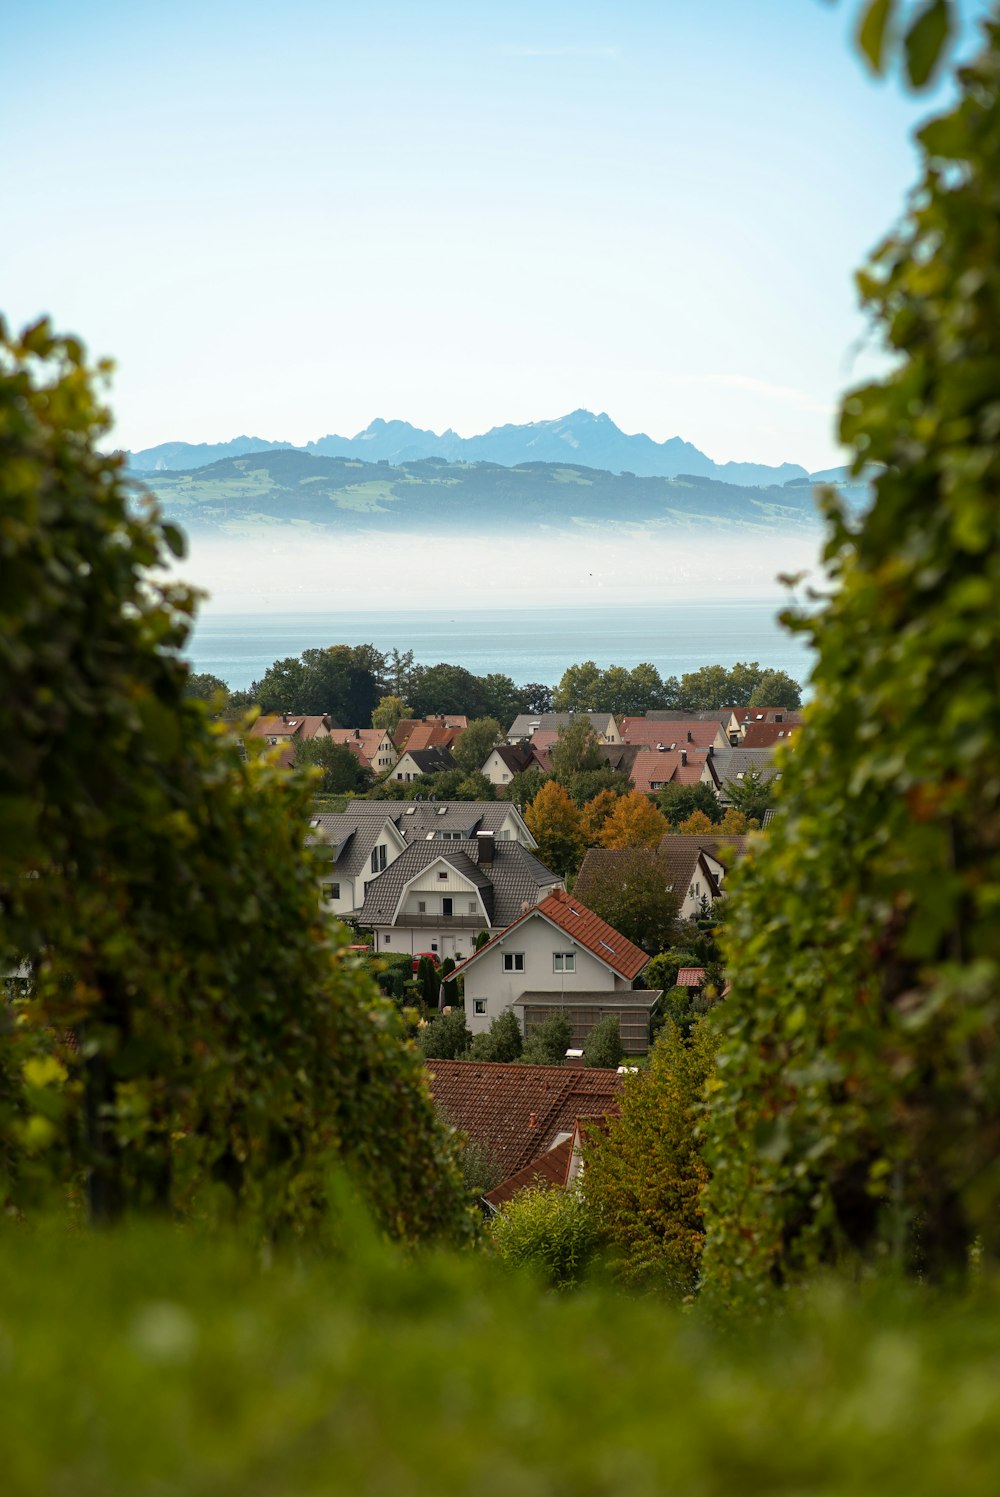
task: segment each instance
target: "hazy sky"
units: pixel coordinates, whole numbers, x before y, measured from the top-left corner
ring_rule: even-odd
[[[717,460],[798,461],[813,469],[836,459],[831,420],[838,392],[867,368],[850,272],[898,214],[916,169],[910,129],[934,104],[868,79],[846,39],[859,5],[808,0],[453,0],[170,0],[12,0],[0,24],[0,307],[16,326],[44,312],[117,361],[115,441],[134,449],[171,439],[219,441],[243,433],[301,442],[333,431],[351,435],[378,414],[468,435],[500,422],[551,418],[583,405],[659,439],[681,434]]]

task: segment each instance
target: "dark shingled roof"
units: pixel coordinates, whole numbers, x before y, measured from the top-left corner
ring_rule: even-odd
[[[467,838],[472,838],[480,830],[498,833],[514,809],[507,801],[422,800],[418,801],[359,800],[351,804],[351,814],[390,817],[409,842],[423,840],[429,831],[439,836],[444,832],[460,832]]]
[[[311,843],[327,843],[334,850],[341,849],[332,867],[345,876],[354,876],[370,867],[371,852],[381,838],[386,822],[395,823],[387,810],[382,817],[359,816],[350,812],[340,813],[316,813],[311,818]]]
[[[479,863],[480,843],[472,839],[451,841],[427,840],[411,844],[394,863],[370,883],[363,908],[358,918],[361,925],[374,929],[393,925],[395,911],[406,884],[433,862],[443,859],[480,889],[490,920],[490,928],[501,929],[520,915],[525,902],[533,906],[561,880],[560,876],[545,868],[534,855],[513,840],[493,844],[493,863]]]
[[[615,1070],[438,1060],[427,1062],[431,1093],[448,1122],[491,1153],[500,1165],[505,1181],[552,1148],[559,1133],[572,1133],[578,1117],[615,1110],[624,1079]]]

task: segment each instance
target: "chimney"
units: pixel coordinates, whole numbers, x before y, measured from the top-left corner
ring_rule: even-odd
[[[537,1115],[535,1111],[530,1111],[528,1124],[529,1128],[535,1128],[537,1125]]]
[[[680,762],[682,767],[687,767],[687,753],[686,749],[681,749],[680,754]]]
[[[495,837],[493,831],[477,831],[476,835],[477,853],[477,862],[484,867],[490,865],[494,862],[495,852]]]
[[[689,729],[687,732],[687,741],[689,744],[693,743],[693,734]]]
[[[288,720],[288,714],[283,712],[282,715],[282,722],[287,724]]]

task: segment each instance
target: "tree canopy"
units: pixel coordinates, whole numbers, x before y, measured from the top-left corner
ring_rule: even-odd
[[[194,696],[181,658],[195,604],[188,588],[156,580],[184,543],[150,503],[137,503],[117,456],[101,455],[109,419],[96,402],[82,347],[41,323],[14,339],[0,324],[0,551],[5,582],[0,599],[0,727],[0,964],[30,970],[31,992],[0,1032],[0,1198],[16,1205],[41,1171],[86,1187],[95,1217],[149,1204],[202,1215],[237,1213],[269,1232],[306,1230],[328,1214],[327,1181],[337,1163],[348,1166],[383,1227],[402,1238],[464,1231],[465,1211],[453,1150],[436,1119],[416,1053],[404,1043],[399,1022],[346,952],[346,932],[326,919],[319,905],[320,862],[307,846],[309,786],[303,778],[245,758]]]

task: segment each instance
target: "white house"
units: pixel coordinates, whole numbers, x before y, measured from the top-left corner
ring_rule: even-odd
[[[473,952],[478,935],[501,931],[523,910],[562,885],[562,880],[515,840],[498,841],[493,833],[481,831],[472,838],[445,841],[434,836],[412,843],[387,871],[370,882],[358,921],[374,933],[377,952],[432,952],[441,959],[463,960]]]
[[[405,851],[406,841],[388,812],[388,803],[383,803],[382,817],[354,814],[350,811],[341,814],[321,813],[311,818],[311,841],[330,854],[321,879],[321,893],[326,909],[343,919],[358,915],[364,902],[366,886]]]
[[[633,983],[648,962],[648,955],[561,888],[526,910],[462,965],[467,1023],[474,1034],[485,1030],[505,1009],[513,1008],[525,1034],[553,1011],[566,1010],[573,1026],[573,1046],[581,1046],[594,1025],[610,1012],[618,1018],[625,1052],[639,1055],[648,1049],[650,1017],[661,995],[658,991],[636,990]]]

